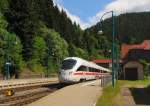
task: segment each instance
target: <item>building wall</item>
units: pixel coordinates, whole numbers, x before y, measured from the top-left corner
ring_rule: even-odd
[[[137,68],[138,74],[138,79],[143,79],[144,78],[143,65],[137,61],[131,61],[127,63],[123,66],[124,76],[125,79],[125,69],[128,68]]]

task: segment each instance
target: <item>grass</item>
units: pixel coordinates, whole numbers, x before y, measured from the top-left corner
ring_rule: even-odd
[[[106,87],[103,89],[103,93],[99,98],[97,102],[96,106],[116,106],[115,104],[117,103],[115,101],[119,102],[116,104],[118,104],[117,106],[124,106],[121,104],[124,104],[123,101],[124,103],[122,95],[120,94],[121,86],[126,85],[130,87],[135,87],[139,85],[142,85],[148,87],[146,86],[150,86],[150,77],[146,78],[145,80],[129,81],[125,81],[121,80],[123,81],[118,81],[115,87],[116,88],[112,88],[112,85],[110,85]]]
[[[110,85],[106,87],[103,89],[103,93],[101,97],[99,98],[97,103],[96,106],[112,106],[114,99],[115,95],[116,97],[117,95],[120,91],[120,86],[123,85],[120,81],[118,81],[116,86],[115,87],[114,89],[112,86],[113,85]]]

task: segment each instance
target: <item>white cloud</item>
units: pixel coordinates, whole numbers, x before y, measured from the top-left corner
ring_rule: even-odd
[[[106,5],[104,9],[98,12],[95,16],[89,17],[88,22],[85,22],[80,19],[80,17],[72,14],[65,8],[64,8],[62,0],[54,0],[55,4],[57,4],[57,5],[61,11],[62,8],[63,9],[65,10],[68,16],[69,17],[70,17],[72,21],[77,23],[80,24],[81,28],[84,29],[93,25],[97,23],[100,19],[100,18],[103,14],[104,13],[110,11],[112,11],[113,10],[117,16],[118,15],[123,13],[138,12],[150,11],[150,0],[114,0]],[[104,18],[110,17],[111,13],[110,15],[108,15],[105,17]]]

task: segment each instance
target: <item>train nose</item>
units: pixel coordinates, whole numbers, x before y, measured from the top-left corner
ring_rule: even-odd
[[[59,78],[60,82],[65,82],[71,79],[69,78],[71,77],[69,72],[63,71],[61,71],[59,75]]]
[[[62,81],[66,80],[66,74],[62,71],[60,72],[59,73],[59,80]]]

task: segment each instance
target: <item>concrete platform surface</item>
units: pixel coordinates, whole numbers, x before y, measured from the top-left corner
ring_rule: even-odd
[[[37,101],[30,104],[28,105],[31,106],[95,106],[97,100],[100,95],[101,95],[102,89],[100,86],[100,80],[93,80],[95,81],[91,81],[83,83],[76,84],[65,87],[45,97],[44,97]]]

